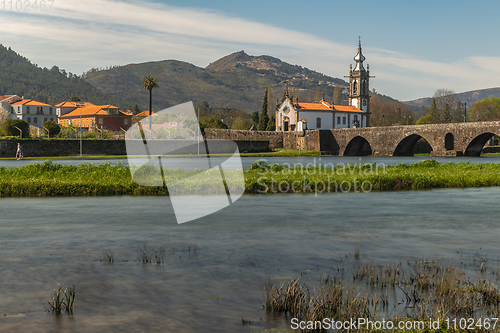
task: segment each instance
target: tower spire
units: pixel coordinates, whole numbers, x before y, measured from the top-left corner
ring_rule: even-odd
[[[362,53],[362,51],[360,38],[359,36],[359,41],[358,52],[354,58],[355,62],[356,60],[356,65],[354,69],[354,71],[365,71],[364,67],[363,66],[363,62],[365,59],[365,58]]]

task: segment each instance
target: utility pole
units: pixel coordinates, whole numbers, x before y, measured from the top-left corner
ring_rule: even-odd
[[[82,106],[85,106],[85,103],[75,103],[75,107],[76,105],[80,110],[80,123],[79,121],[80,129],[80,157],[82,157]]]

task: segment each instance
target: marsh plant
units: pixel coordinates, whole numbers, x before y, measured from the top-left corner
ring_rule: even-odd
[[[115,255],[113,251],[111,249],[105,248],[100,259],[97,261],[112,263],[115,261]]]
[[[153,263],[158,265],[162,265],[164,263],[165,249],[163,246],[159,247],[158,249],[154,248],[148,248],[146,243],[143,247],[140,247],[140,251],[138,255],[138,258],[141,262],[146,263]]]
[[[54,289],[54,295],[50,301],[48,301],[50,308],[54,313],[58,315],[65,310],[69,314],[73,314],[74,310],[74,302],[76,294],[76,290],[74,285],[71,287],[65,288],[63,284],[59,284],[57,289]]]
[[[327,317],[338,321],[353,318],[390,319],[394,321],[410,319],[419,320],[432,318],[444,323],[446,319],[461,318],[500,318],[500,292],[495,280],[496,273],[486,272],[483,263],[477,263],[477,279],[467,278],[462,266],[451,263],[445,265],[438,259],[382,265],[364,263],[352,271],[352,277],[325,275],[316,286],[312,288],[298,278],[276,284],[269,280],[265,286],[265,309],[276,314],[290,315],[302,321],[320,321]],[[357,288],[349,284],[354,282],[358,286],[365,284],[369,288]],[[477,332],[489,332],[492,330],[480,329]],[[392,300],[389,295],[399,295]],[[361,289],[370,291],[357,292]]]

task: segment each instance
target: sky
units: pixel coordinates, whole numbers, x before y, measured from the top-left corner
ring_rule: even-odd
[[[1,0],[0,5],[0,44],[11,48],[41,67],[56,66],[79,75],[92,68],[171,59],[185,61],[200,67],[205,67],[223,56],[242,50],[251,55],[270,55],[292,64],[300,65],[330,76],[341,78],[349,74],[349,65],[354,63],[359,36],[371,75],[376,76],[370,82],[370,88],[403,101],[432,96],[436,90],[442,88],[460,92],[500,86],[500,45],[497,41],[497,14],[500,9],[500,2],[490,1],[391,1],[387,0],[371,1],[286,1],[164,0],[147,1],[129,0],[25,0],[21,1]]]

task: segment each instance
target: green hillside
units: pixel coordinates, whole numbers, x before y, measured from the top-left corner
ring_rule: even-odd
[[[46,100],[48,103],[55,104],[69,99],[74,96],[78,96],[83,100],[91,102],[95,104],[112,104],[120,107],[123,109],[130,109],[134,105],[123,101],[116,97],[108,95],[100,91],[78,76],[71,73],[67,73],[55,66],[50,69],[46,68],[41,68],[36,65],[31,63],[28,59],[18,54],[10,48],[7,48],[0,44],[0,95],[16,95],[37,100],[42,102]]]
[[[148,95],[142,88],[141,81],[143,77],[148,75],[157,77],[161,87],[153,91],[153,110],[159,110],[188,101],[192,101],[199,104],[203,101],[207,101],[212,107],[234,107],[248,112],[260,109],[266,87],[271,86],[274,100],[281,98],[287,85],[292,90],[300,91],[300,101],[314,100],[318,86],[324,94],[326,100],[332,100],[334,85],[339,84],[343,86],[348,84],[343,80],[329,77],[300,66],[291,65],[269,56],[250,56],[242,51],[227,56],[211,64],[205,68],[198,67],[186,62],[171,60],[126,65],[105,70],[92,69],[84,75],[84,79],[98,89],[108,94],[121,98],[130,103],[139,104],[143,110],[148,104]]]

